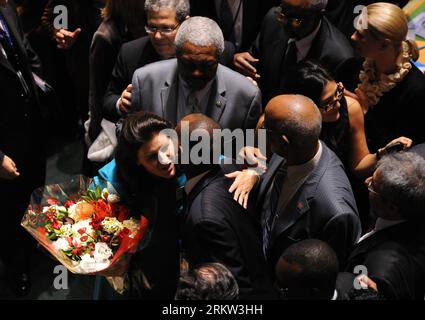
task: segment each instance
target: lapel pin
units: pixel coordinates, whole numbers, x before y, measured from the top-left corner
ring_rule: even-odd
[[[221,108],[222,107],[222,103],[219,99],[216,103],[217,107]]]

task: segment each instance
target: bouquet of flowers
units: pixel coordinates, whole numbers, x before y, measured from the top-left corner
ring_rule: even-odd
[[[77,274],[94,274],[108,276],[120,276],[127,270],[130,256],[136,251],[140,241],[148,229],[148,220],[141,215],[139,220],[131,217],[131,211],[125,206],[120,203],[119,195],[111,193],[112,187],[107,181],[95,180],[80,176],[64,184],[57,184],[38,189],[32,194],[31,202],[25,214],[21,224],[39,243],[70,271]]]

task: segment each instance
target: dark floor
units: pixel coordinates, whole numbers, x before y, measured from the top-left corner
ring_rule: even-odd
[[[94,277],[74,275],[69,272],[67,273],[68,279],[68,289],[55,290],[54,285],[55,278],[59,275],[64,275],[60,272],[54,273],[54,269],[59,263],[51,258],[45,251],[39,249],[33,251],[31,262],[31,272],[32,288],[30,294],[24,298],[18,298],[8,289],[3,272],[1,261],[0,262],[0,299],[22,299],[45,300],[71,300],[80,299],[85,300],[92,299],[94,283]],[[82,172],[83,146],[82,138],[73,142],[67,142],[53,137],[49,144],[49,154],[46,178],[47,184],[58,183],[65,181],[71,177]],[[66,283],[62,282],[63,277],[56,281],[64,285],[65,288]]]

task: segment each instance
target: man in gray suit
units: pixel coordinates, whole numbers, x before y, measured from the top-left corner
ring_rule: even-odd
[[[177,59],[158,62],[139,68],[134,74],[132,82],[132,98],[131,111],[141,110],[155,113],[165,118],[175,124],[187,114],[196,113],[203,113],[218,122],[222,128],[234,129],[239,128],[245,129],[254,128],[261,113],[261,97],[259,89],[243,76],[218,63],[219,56],[223,53],[224,47],[223,35],[219,27],[213,20],[203,17],[193,17],[183,22],[178,31],[175,41]]]
[[[353,246],[361,234],[361,228],[356,205],[349,181],[345,174],[343,166],[337,157],[319,138],[322,120],[319,110],[311,100],[301,95],[283,95],[273,98],[266,107],[264,125],[267,131],[267,137],[270,141],[273,153],[268,170],[262,178],[257,197],[257,202],[261,207],[257,209],[262,213],[263,241],[263,249],[270,267],[274,268],[276,263],[283,251],[293,243],[310,238],[315,238],[326,242],[335,250],[342,268]]]

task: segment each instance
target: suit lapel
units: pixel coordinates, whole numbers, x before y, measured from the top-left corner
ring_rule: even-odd
[[[177,117],[178,87],[178,81],[177,72],[174,72],[170,78],[166,80],[164,86],[161,90],[161,95],[162,113],[163,117],[171,122],[175,125],[177,124]]]
[[[309,203],[309,199],[314,195],[317,185],[325,170],[329,159],[329,151],[326,146],[322,142],[322,152],[320,160],[318,164],[312,172],[307,177],[304,183],[300,187],[286,207],[283,212],[279,212],[279,217],[277,223],[275,223],[271,236],[271,243],[295,223],[299,218],[310,210]]]
[[[213,119],[218,123],[219,123],[222,115],[226,106],[227,100],[225,96],[226,92],[226,88],[225,81],[223,75],[222,67],[219,63],[217,70],[216,80],[212,88],[207,110],[207,115]]]

